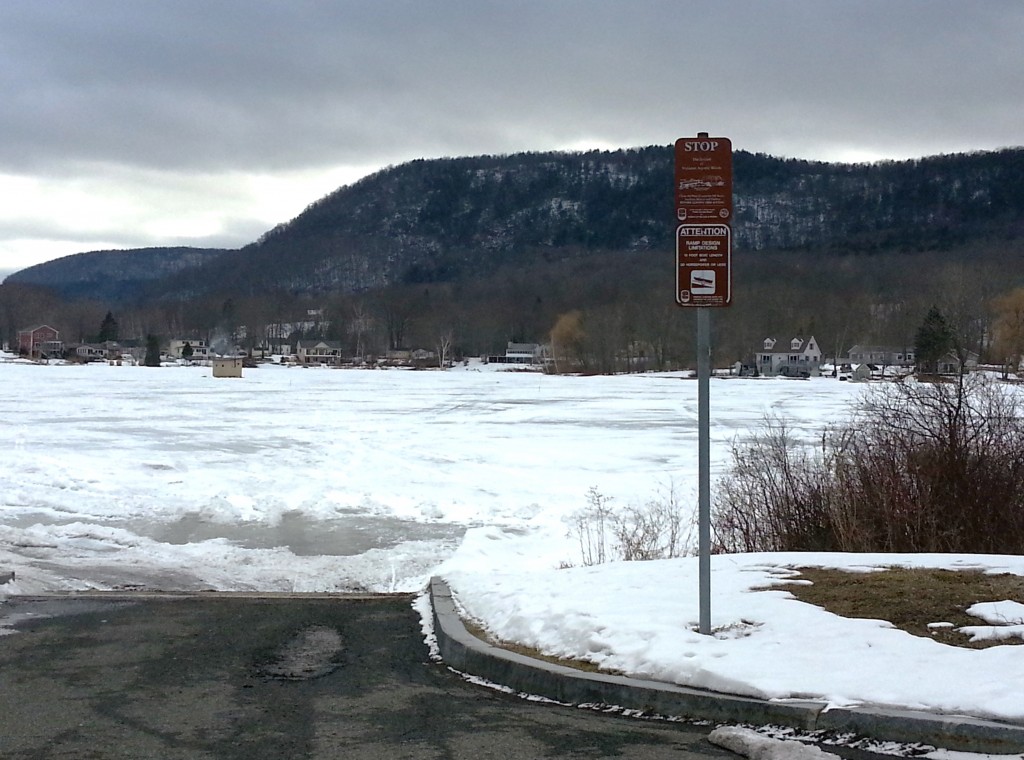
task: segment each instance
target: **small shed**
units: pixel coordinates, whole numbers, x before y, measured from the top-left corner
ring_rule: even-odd
[[[850,381],[862,382],[871,380],[878,369],[876,366],[866,363],[852,365],[852,370],[850,376]]]
[[[212,371],[213,377],[221,377],[242,378],[243,357],[219,357],[212,360]]]

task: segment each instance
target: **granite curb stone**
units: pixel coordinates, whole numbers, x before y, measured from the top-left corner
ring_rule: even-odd
[[[785,726],[808,732],[849,733],[875,740],[925,744],[958,751],[997,754],[1024,754],[1024,725],[984,720],[973,717],[865,707],[828,709],[823,701],[770,701],[646,680],[591,673],[526,657],[494,646],[470,634],[461,621],[450,588],[444,580],[435,576],[430,583],[435,633],[441,657],[450,667],[520,692],[570,704],[605,704],[659,715],[714,722]]]

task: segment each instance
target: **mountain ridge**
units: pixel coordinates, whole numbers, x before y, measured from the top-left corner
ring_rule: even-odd
[[[672,146],[650,146],[612,151],[554,152],[417,160],[381,170],[313,201],[304,211],[239,249],[157,248],[79,253],[17,272],[6,281],[47,285],[70,297],[182,300],[213,293],[255,295],[281,289],[296,293],[359,292],[396,284],[447,282],[486,275],[520,260],[565,261],[599,252],[669,250],[672,244]],[[819,250],[823,253],[871,253],[879,251],[944,249],[987,237],[1015,239],[1024,235],[1024,148],[1009,148],[870,164],[827,163],[738,151],[734,152],[735,246],[737,250]]]

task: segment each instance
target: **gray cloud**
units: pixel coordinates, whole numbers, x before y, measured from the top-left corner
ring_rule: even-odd
[[[327,1],[319,0],[10,0],[0,5],[0,173],[64,180],[118,172],[110,167],[216,175],[292,172],[348,165],[383,165],[420,157],[539,150],[590,144],[621,146],[670,143],[680,135],[706,130],[732,137],[735,147],[803,158],[904,157],[1024,144],[1024,5],[1017,0],[988,0],[968,5],[950,0],[821,0],[685,2],[681,0],[563,0]]]

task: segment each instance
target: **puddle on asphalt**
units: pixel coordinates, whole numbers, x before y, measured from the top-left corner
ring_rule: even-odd
[[[313,626],[302,631],[280,648],[274,661],[259,668],[262,675],[281,680],[309,680],[330,674],[340,666],[337,659],[343,648],[342,638],[336,630],[325,626]]]

